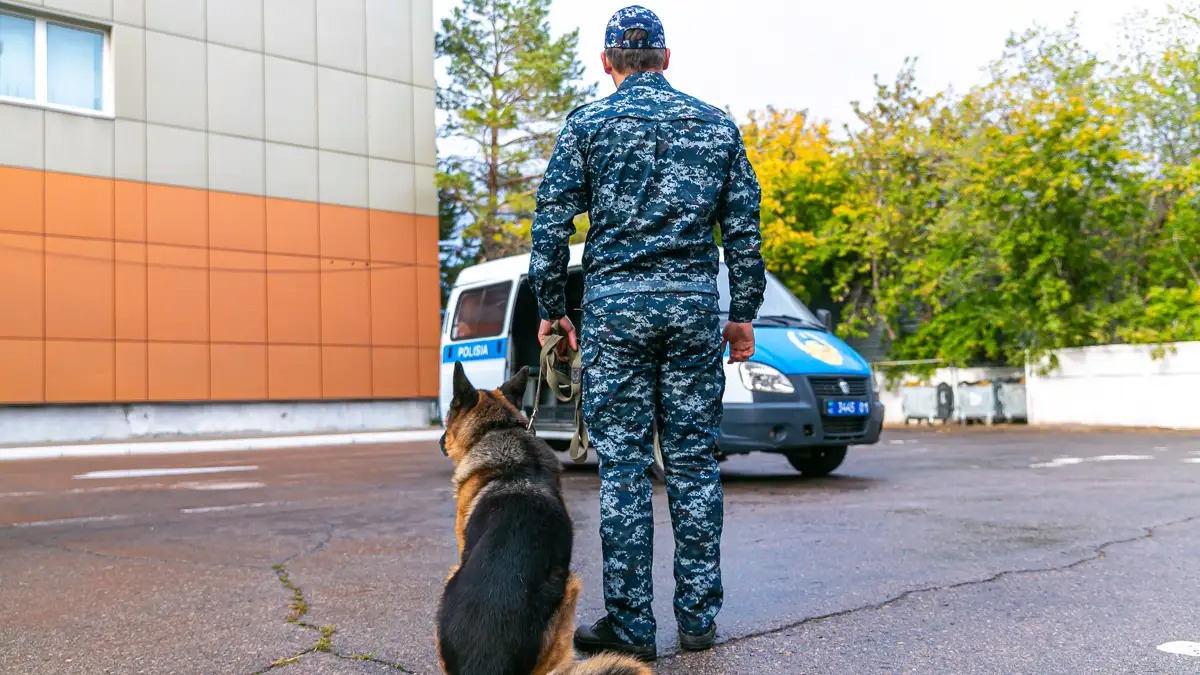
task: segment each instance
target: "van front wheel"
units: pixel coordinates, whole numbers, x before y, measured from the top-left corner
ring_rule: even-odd
[[[786,456],[790,464],[805,477],[823,477],[833,472],[842,464],[846,456],[847,448],[843,447],[835,447],[815,448],[809,451],[790,453]]]

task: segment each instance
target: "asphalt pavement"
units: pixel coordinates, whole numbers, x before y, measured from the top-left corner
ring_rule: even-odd
[[[701,654],[678,654],[671,611],[671,535],[661,485],[656,493],[656,610],[659,622],[659,673],[1200,673],[1200,435],[1157,432],[1052,432],[1023,428],[913,429],[888,431],[879,445],[852,449],[844,467],[828,479],[803,480],[778,456],[735,457],[724,464],[726,523],[723,544],[726,596],[715,650]],[[226,453],[0,462],[0,673],[437,673],[432,620],[440,586],[455,557],[450,467],[433,442]],[[577,528],[576,568],[585,582],[577,620],[590,622],[602,612],[595,464],[569,465],[564,484]]]

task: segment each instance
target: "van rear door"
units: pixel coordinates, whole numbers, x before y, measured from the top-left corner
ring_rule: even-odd
[[[442,338],[442,360],[439,388],[439,412],[445,418],[452,395],[454,363],[462,362],[466,373],[476,387],[482,389],[496,388],[505,381],[508,371],[509,342],[508,338],[510,307],[514,284],[511,280],[456,289],[451,296]]]

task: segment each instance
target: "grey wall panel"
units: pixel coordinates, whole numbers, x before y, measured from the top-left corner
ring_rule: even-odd
[[[138,120],[144,120],[146,112],[146,54],[145,31],[141,29],[119,24],[114,27],[112,36],[115,104],[116,117]]]
[[[317,201],[319,196],[318,184],[318,150],[267,142],[266,147],[266,195],[272,197],[311,201]]]
[[[118,119],[115,123],[115,151],[114,176],[119,179],[135,181],[143,181],[147,180],[146,159],[146,124],[142,122],[130,121]]]
[[[147,181],[202,189],[207,187],[207,149],[206,136],[204,132],[161,126],[152,124],[147,126]]]
[[[425,88],[416,88],[414,92],[413,109],[413,130],[415,141],[415,162],[419,164],[432,165],[436,164],[436,146],[435,95],[433,91]]]
[[[42,109],[0,103],[0,164],[37,169],[44,169],[45,164],[44,149],[45,127],[45,113]]]
[[[147,105],[147,121],[156,123],[180,126],[198,130],[206,130],[207,106],[207,52],[206,43],[150,31],[146,33]]]
[[[202,40],[206,38],[206,0],[146,0],[145,15],[145,22],[148,29],[179,35]]]
[[[375,78],[368,78],[368,148],[370,156],[396,161],[414,162],[413,111],[413,89],[411,85]]]
[[[45,0],[43,4],[48,9],[68,12],[88,18],[108,20],[113,19],[113,0]]]
[[[372,76],[411,83],[413,66],[412,27],[413,14],[411,0],[366,0],[367,73]]]
[[[365,76],[326,68],[318,67],[318,117],[319,145],[320,149],[363,155],[367,154],[366,105],[367,92]]]
[[[415,208],[415,172],[412,164],[376,159],[369,159],[369,206],[373,209],[407,213],[413,213]]]
[[[366,29],[365,0],[317,0],[317,60],[318,64],[360,73],[366,73]]]
[[[312,63],[316,61],[316,0],[264,0],[264,17],[265,51],[269,54],[300,60]]]
[[[317,147],[317,66],[267,55],[265,62],[266,139],[312,147]]]
[[[208,128],[212,131],[261,139],[264,133],[264,67],[262,54],[213,44],[208,44]]]
[[[265,187],[265,142],[215,134],[208,134],[208,151],[209,189],[255,195],[263,195]]]
[[[264,41],[264,0],[207,0],[207,39],[211,42],[234,46],[254,51],[263,51]]]
[[[415,211],[418,215],[433,216],[438,215],[438,201],[435,183],[435,168],[417,165],[415,169],[415,184],[416,206]]]
[[[114,0],[114,21],[134,26],[144,26],[145,22],[145,0]]]
[[[45,117],[45,154],[46,170],[60,172],[112,178],[114,169],[114,121],[73,114],[47,111]]]
[[[321,202],[364,208],[368,208],[368,163],[366,157],[319,150],[319,193]]]
[[[435,87],[434,70],[434,54],[435,40],[434,18],[432,0],[411,0],[413,4],[413,31],[412,35],[413,61],[413,73],[412,84],[419,86],[423,86],[431,89]]]

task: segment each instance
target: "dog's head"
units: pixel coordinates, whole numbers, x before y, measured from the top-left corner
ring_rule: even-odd
[[[477,390],[466,375],[460,362],[456,362],[453,380],[453,396],[445,421],[445,430],[440,442],[442,452],[457,465],[469,452],[472,445],[485,433],[493,429],[523,427],[525,421],[519,409],[523,402],[528,376],[528,368],[524,367],[499,389],[488,391]]]

